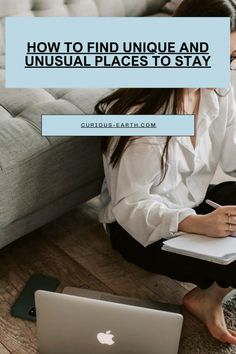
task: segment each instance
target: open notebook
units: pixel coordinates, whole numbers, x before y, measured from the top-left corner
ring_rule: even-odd
[[[179,236],[165,241],[164,241],[162,249],[170,252],[188,256],[201,259],[212,262],[221,264],[226,265],[236,260],[236,237],[231,236],[224,238],[214,238],[201,235],[193,234],[183,234]]]

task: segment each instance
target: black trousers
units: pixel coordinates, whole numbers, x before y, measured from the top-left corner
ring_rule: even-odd
[[[146,247],[144,247],[138,242],[116,222],[106,225],[108,230],[113,248],[120,252],[125,259],[149,271],[167,276],[176,280],[193,283],[203,289],[210,287],[215,282],[221,287],[231,287],[236,288],[236,261],[228,265],[221,265],[214,263],[193,258],[164,251],[161,249],[164,239],[162,239]],[[210,199],[221,205],[236,205],[236,182],[225,182],[218,185],[209,186],[205,199]],[[204,202],[195,208],[197,214],[206,214],[215,210]]]

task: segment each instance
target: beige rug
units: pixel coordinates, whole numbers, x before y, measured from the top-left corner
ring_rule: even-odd
[[[184,311],[184,324],[181,341],[180,345],[179,354],[236,354],[236,346],[234,345],[221,344],[220,342],[211,337],[204,325],[198,320],[192,316],[186,311]],[[234,293],[230,298],[225,301],[224,305],[224,309],[226,320],[228,327],[236,330],[236,294]]]

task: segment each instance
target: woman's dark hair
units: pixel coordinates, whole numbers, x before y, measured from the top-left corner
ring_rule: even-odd
[[[236,29],[236,1],[234,0],[183,0],[180,4],[174,14],[175,17],[229,17],[231,21],[231,33]]]
[[[173,96],[173,104],[171,114],[180,114],[184,112],[184,90],[179,88],[123,88],[117,90],[108,96],[102,99],[96,104],[95,109],[96,113],[101,114],[123,114],[132,113],[132,110],[135,110],[133,114],[155,114],[160,112],[165,114],[169,105],[170,100]],[[175,17],[229,17],[231,20],[231,31],[236,30],[236,0],[183,0],[173,15]],[[125,150],[131,141],[139,138],[126,137],[120,137],[112,154],[110,162],[114,168]],[[168,147],[171,137],[167,137],[163,150],[161,161],[162,176],[160,182],[161,183],[165,177],[167,171],[168,151]],[[102,137],[102,152],[106,154],[112,140],[112,137]]]

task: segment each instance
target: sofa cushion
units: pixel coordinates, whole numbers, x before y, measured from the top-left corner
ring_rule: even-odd
[[[9,89],[7,90],[2,88],[0,91],[0,123],[1,127],[0,142],[0,169],[5,170],[12,167],[26,160],[31,160],[47,150],[50,150],[52,146],[60,144],[72,138],[70,137],[41,137],[41,114],[92,114],[94,111],[94,107],[99,97],[108,93],[110,90],[97,90],[89,89],[85,90],[71,89],[37,89],[33,90],[29,89]]]
[[[169,0],[87,0],[54,0],[50,1],[46,0],[7,0],[9,1],[0,2],[0,87],[5,87],[5,75],[4,71],[5,67],[5,17],[8,16],[65,16],[137,16],[153,14],[159,11]]]
[[[103,174],[100,150],[100,137],[41,137],[41,113],[57,113],[80,114],[93,113],[95,104],[102,95],[107,95],[110,90],[92,89],[83,90],[65,89],[52,89],[48,90],[38,89],[34,90],[24,89],[0,89],[0,124],[1,128],[0,141],[0,187],[1,193],[0,216],[0,225],[4,226],[50,204],[62,195],[66,195],[96,179],[102,178]]]
[[[169,0],[91,0],[19,0],[9,0],[1,2],[0,11],[1,17],[20,15],[50,16],[56,16],[60,15],[65,16],[130,16],[144,15],[145,13],[158,11]]]
[[[142,15],[148,12],[156,12],[169,0],[91,0],[19,0],[7,0],[0,3],[0,11],[1,17],[18,15],[47,16],[84,16],[129,16]]]
[[[52,146],[49,143],[30,131],[24,130],[24,142],[17,139],[22,155],[19,159],[19,154],[11,147],[11,160],[18,158],[19,162],[0,171],[0,186],[1,192],[0,215],[0,223],[1,229],[48,206],[61,198],[77,192],[80,189],[87,188],[87,198],[93,197],[95,192],[93,187],[94,181],[100,181],[101,186],[103,175],[103,171],[100,150],[100,138],[96,137],[81,137],[69,139],[63,143]],[[29,154],[29,145],[31,142],[31,151]],[[79,197],[77,203],[83,202]],[[29,132],[31,138],[27,137]],[[12,138],[8,143],[12,143]],[[96,192],[99,192],[98,186]],[[84,201],[86,200],[86,196],[84,196]]]

